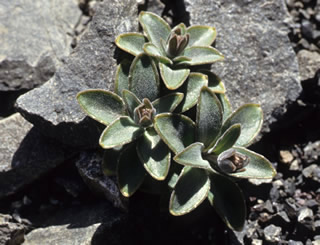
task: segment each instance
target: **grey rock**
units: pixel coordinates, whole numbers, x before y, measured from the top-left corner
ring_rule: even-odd
[[[317,171],[316,171],[319,167],[318,168],[317,164],[313,164],[303,169],[302,173],[305,178],[311,178],[320,180],[320,176],[318,176],[316,175]]]
[[[282,228],[272,224],[264,228],[264,236],[266,240],[267,241],[272,242],[276,242],[280,241],[280,236]]]
[[[303,242],[299,241],[289,240],[288,243],[288,245],[303,245]]]
[[[317,52],[311,52],[307,50],[303,49],[299,51],[297,55],[299,63],[299,66],[301,78],[302,81],[309,79],[311,79],[315,77],[316,73],[320,68],[320,54]]]
[[[39,131],[23,118],[20,114],[17,113],[9,117],[0,121],[0,193],[0,198],[6,196],[13,194],[23,187],[59,165],[68,157],[72,156],[72,152],[64,149],[51,140],[49,140],[42,136]]]
[[[117,65],[114,40],[118,34],[137,30],[138,26],[137,19],[137,5],[135,0],[115,0],[114,2],[106,1],[96,4],[95,14],[87,30],[83,35],[73,53],[66,61],[64,65],[59,68],[52,79],[39,88],[33,90],[22,96],[18,99],[16,104],[18,111],[38,128],[49,136],[57,138],[63,142],[70,145],[75,146],[96,147],[101,130],[97,130],[92,120],[87,118],[78,105],[76,99],[77,93],[88,88],[99,88],[113,90],[114,77]]]
[[[225,57],[225,61],[213,64],[211,70],[218,74],[226,85],[227,90],[227,94],[235,108],[245,103],[251,102],[261,104],[265,116],[263,132],[269,131],[269,126],[284,114],[288,105],[298,97],[301,91],[299,79],[299,71],[297,59],[287,35],[288,31],[287,24],[289,16],[283,1],[275,0],[267,1],[252,1],[220,0],[216,1],[206,0],[185,0],[186,10],[190,13],[190,20],[191,24],[200,24],[214,26],[217,30],[216,47]]]
[[[0,91],[16,90],[23,89],[30,89],[43,83],[52,77],[58,65],[62,63],[65,56],[70,55],[73,29],[78,22],[81,15],[81,12],[75,0],[57,0],[53,1],[39,0],[1,0],[0,3],[0,64]]]
[[[109,177],[103,174],[101,167],[102,160],[102,156],[97,152],[82,152],[78,160],[76,161],[76,165],[81,176],[90,189],[99,195],[104,197],[111,202],[114,206],[123,210],[127,210],[127,198],[123,197],[118,188],[116,179],[112,177]]]
[[[10,215],[8,215],[0,214],[0,244],[3,245],[21,245],[24,240],[25,226],[21,224],[14,222],[14,221]]]
[[[302,222],[307,219],[313,219],[313,211],[311,209],[307,208],[304,208],[300,210],[298,216],[298,222]]]
[[[123,215],[116,210],[108,203],[104,202],[91,205],[75,207],[63,210],[58,213],[53,217],[46,221],[43,227],[34,230],[25,236],[25,240],[24,245],[37,245],[41,244],[52,245],[79,245],[102,244],[118,244],[116,243],[108,243],[108,241],[102,241],[101,237],[107,236],[109,238],[118,235],[107,231],[123,219]]]

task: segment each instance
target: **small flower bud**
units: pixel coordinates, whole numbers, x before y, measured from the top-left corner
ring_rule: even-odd
[[[139,106],[135,108],[134,113],[134,121],[138,124],[144,127],[148,127],[148,126],[152,125],[153,119],[155,115],[156,111],[153,107],[151,102],[146,98],[144,98],[142,102]]]
[[[189,41],[189,33],[182,35],[182,31],[181,28],[175,28],[171,33],[168,40],[167,41],[167,46],[166,51],[168,56],[172,58],[177,56],[181,53],[182,53],[186,46],[188,45]]]
[[[217,159],[218,165],[220,169],[224,172],[229,173],[233,173],[239,171],[245,171],[244,167],[248,164],[250,159],[245,155],[238,152],[234,149],[228,149],[220,154]]]

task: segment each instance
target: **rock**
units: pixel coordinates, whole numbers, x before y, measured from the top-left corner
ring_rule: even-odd
[[[127,198],[123,197],[118,188],[116,178],[109,177],[103,174],[101,167],[102,158],[100,154],[96,152],[83,152],[80,156],[76,163],[79,172],[84,181],[89,187],[93,191],[101,196],[105,197],[108,200],[115,206],[123,210],[127,210]]]
[[[292,171],[299,171],[300,169],[299,161],[296,159],[290,164],[289,170]]]
[[[3,245],[21,245],[24,240],[24,234],[26,229],[25,229],[24,225],[14,222],[14,221],[10,215],[8,215],[0,214],[0,244]]]
[[[137,5],[135,0],[116,0],[111,2],[107,1],[95,4],[96,9],[95,14],[87,30],[83,35],[73,53],[57,71],[52,79],[42,86],[33,90],[22,96],[17,100],[16,107],[25,117],[47,135],[58,139],[62,142],[73,146],[98,147],[98,140],[101,130],[98,130],[92,120],[87,118],[80,108],[76,100],[77,93],[88,88],[100,88],[113,90],[113,85],[117,62],[116,59],[114,39],[118,34],[137,30],[138,26],[137,19]]]
[[[317,160],[320,156],[320,141],[315,141],[317,142],[312,142],[308,143],[306,147],[304,147],[303,151],[304,153],[303,158],[307,163],[311,163]]]
[[[309,178],[316,179],[320,180],[320,176],[318,176],[317,172],[318,168],[319,168],[317,164],[311,164],[311,165],[303,169],[302,173],[305,178]]]
[[[302,222],[306,219],[313,219],[313,211],[311,209],[307,208],[303,208],[303,209],[299,211],[298,218],[298,222]]]
[[[302,34],[303,34],[305,38],[310,39],[314,39],[314,28],[311,22],[305,19],[303,19],[301,24],[301,28]]]
[[[299,241],[289,240],[288,243],[288,245],[303,245],[303,242]]]
[[[234,108],[236,108],[245,103],[251,102],[261,104],[265,117],[263,132],[268,132],[270,124],[274,122],[284,114],[288,105],[298,97],[301,91],[297,59],[287,35],[289,31],[286,24],[288,16],[284,1],[272,0],[267,3],[263,1],[243,1],[231,0],[227,1],[223,0],[214,1],[208,0],[185,0],[186,9],[190,14],[190,23],[214,26],[217,30],[216,47],[225,57],[225,61],[216,63],[212,65],[212,71],[218,74],[226,85],[228,95]]]
[[[64,149],[51,140],[49,140],[41,135],[39,131],[23,118],[20,114],[17,113],[9,117],[0,121],[0,174],[0,198],[13,194],[25,186],[54,168],[65,161],[66,157],[70,157],[74,154],[69,150]]]
[[[24,89],[30,89],[43,83],[52,77],[58,65],[63,63],[64,57],[68,56],[71,50],[72,35],[73,31],[81,16],[81,12],[75,0],[57,0],[52,2],[44,0],[13,0],[9,1],[1,1],[0,6],[1,19],[0,30],[0,91],[6,91]]]
[[[39,228],[34,230],[25,236],[25,240],[24,245],[37,245],[41,244],[52,245],[59,245],[72,244],[76,245],[101,244],[119,244],[111,241],[118,236],[111,232],[112,226],[118,223],[123,219],[123,215],[108,203],[104,202],[100,202],[100,203],[83,206],[69,208],[61,211],[45,222],[43,228]],[[101,242],[101,237],[109,238]]]
[[[283,163],[287,164],[291,163],[294,159],[294,158],[290,151],[286,150],[281,150],[279,153],[280,157],[280,161]]]
[[[264,228],[264,236],[266,240],[267,241],[272,242],[276,242],[280,241],[281,227],[278,227],[272,224]]]
[[[251,245],[263,245],[263,241],[258,239],[253,239]]]
[[[299,68],[302,82],[303,81],[309,79],[311,79],[315,77],[316,73],[320,68],[320,54],[317,52],[313,52],[303,49],[299,51],[297,55],[299,64]]]

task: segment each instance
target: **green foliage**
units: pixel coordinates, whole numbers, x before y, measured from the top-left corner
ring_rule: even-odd
[[[187,27],[182,23],[172,28],[160,17],[150,12],[141,12],[138,18],[144,33],[127,33],[119,35],[115,42],[118,47],[134,56],[133,60],[122,60],[117,69],[115,79],[115,92],[93,89],[80,92],[77,97],[78,103],[86,114],[106,126],[101,135],[99,143],[105,150],[102,166],[104,174],[117,176],[120,192],[128,198],[140,188],[148,192],[167,195],[171,192],[169,210],[172,215],[183,215],[195,209],[206,199],[231,229],[241,230],[244,224],[246,213],[243,195],[236,183],[236,179],[262,178],[272,178],[276,173],[270,162],[262,156],[245,148],[252,143],[262,127],[263,117],[261,106],[254,104],[245,104],[233,112],[231,105],[225,93],[226,89],[220,78],[210,71],[200,68],[204,64],[210,64],[223,59],[223,55],[211,46],[216,37],[216,28],[200,25]]]

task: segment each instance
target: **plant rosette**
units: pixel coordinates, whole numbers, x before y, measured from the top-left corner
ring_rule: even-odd
[[[183,99],[183,93],[175,92],[159,98],[159,80],[153,70],[154,66],[153,61],[147,56],[142,54],[137,57],[132,70],[132,75],[127,89],[121,89],[122,97],[113,92],[97,89],[86,90],[79,93],[77,97],[78,102],[85,113],[95,120],[107,126],[101,135],[99,142],[102,148],[105,149],[103,169],[105,173],[109,175],[116,174],[118,178],[118,182],[121,193],[125,196],[131,196],[140,186],[144,180],[146,172],[157,180],[164,180],[168,173],[171,160],[171,154],[169,149],[164,143],[153,128],[153,122],[155,116],[165,112],[172,112],[179,104]],[[142,78],[138,75],[134,74],[142,74],[146,77],[140,83],[136,80]]]
[[[161,77],[166,87],[170,90],[178,89],[187,79],[190,74],[190,67],[195,66],[213,63],[225,59],[221,53],[211,46],[216,37],[216,29],[210,26],[198,25],[187,27],[182,23],[176,26],[172,29],[166,21],[157,15],[150,12],[146,12],[142,11],[139,15],[139,21],[145,34],[137,33],[129,33],[121,34],[117,37],[115,42],[118,47],[134,56],[145,53],[156,60],[158,65]],[[224,85],[215,75],[211,75],[209,80],[213,90],[217,93],[225,93]],[[123,62],[122,66],[126,66],[128,62]]]
[[[271,163],[261,155],[244,148],[250,145],[261,129],[263,118],[261,107],[255,104],[245,104],[232,113],[231,108],[225,109],[219,99],[208,87],[204,86],[201,90],[197,106],[196,122],[183,115],[171,113],[164,113],[155,117],[154,128],[162,139],[175,154],[173,160],[184,167],[176,181],[171,185],[173,189],[170,200],[170,212],[174,215],[183,215],[195,209],[207,198],[211,204],[228,226],[235,230],[242,230],[246,214],[245,202],[241,191],[234,181],[238,178],[271,178],[275,176],[276,172]]]

